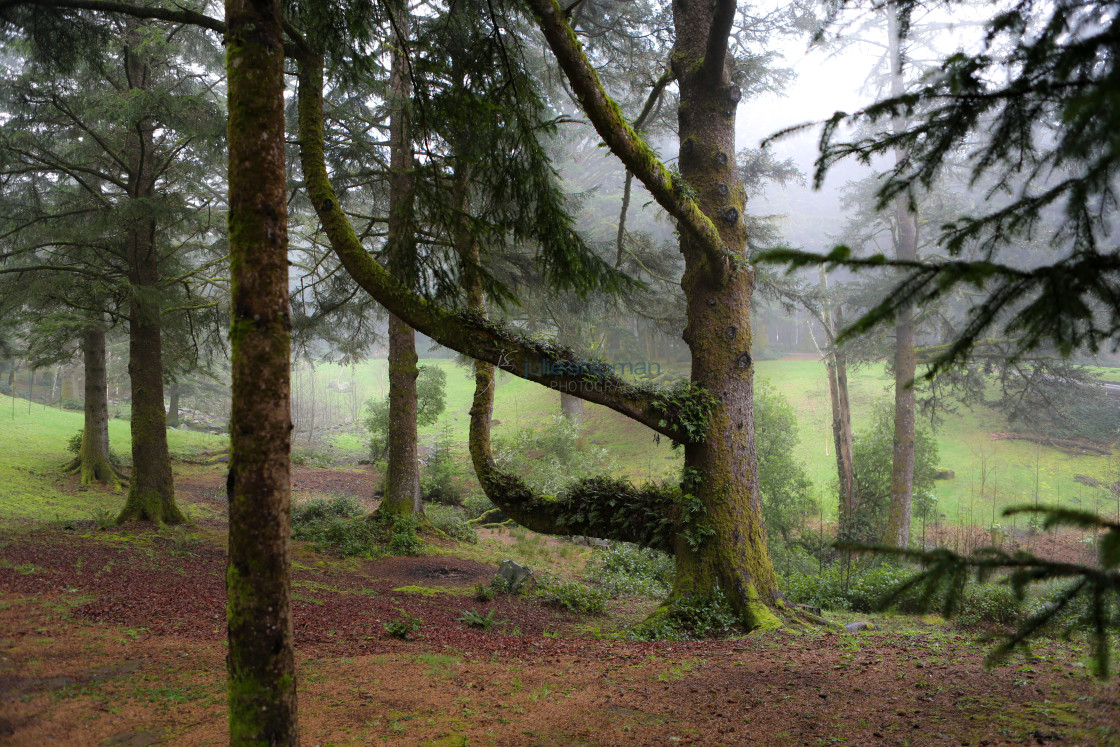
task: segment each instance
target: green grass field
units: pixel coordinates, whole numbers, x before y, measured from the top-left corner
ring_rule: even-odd
[[[1074,481],[1080,473],[1108,483],[1120,479],[1120,457],[1074,456],[1024,441],[992,440],[991,433],[1011,430],[1003,417],[990,409],[961,410],[948,415],[935,433],[939,451],[939,466],[955,471],[955,479],[937,482],[935,492],[945,522],[988,525],[1004,506],[1034,502],[1036,490],[1040,501],[1117,512],[1115,501],[1107,492]],[[796,453],[814,482],[826,519],[835,516],[832,495],[835,470],[827,381],[823,364],[812,359],[758,362],[756,374],[789,400],[798,416],[800,444]],[[665,439],[656,444],[652,431],[603,407],[587,403],[586,408],[586,439],[609,450],[624,475],[635,480],[659,479],[675,473],[682,461],[681,451],[672,449]],[[546,427],[559,409],[559,394],[511,375],[501,375],[495,405],[495,437],[520,427]],[[447,426],[457,445],[461,461],[466,465],[466,442],[473,382],[471,369],[447,360],[425,360],[422,364],[439,366],[447,372],[447,409],[436,425],[421,429],[421,438],[430,439]],[[893,384],[881,365],[863,367],[851,373],[849,383],[853,409],[853,427],[857,434],[867,427],[876,401],[891,401]],[[354,380],[358,390],[384,396],[386,378],[385,361],[369,361],[354,367],[324,366],[317,370],[317,378]],[[364,450],[360,434],[334,438],[336,448]]]
[[[1081,473],[1108,483],[1120,478],[1120,457],[1072,456],[1023,441],[994,441],[990,433],[1009,429],[997,412],[963,410],[947,417],[936,434],[940,455],[938,465],[955,471],[956,478],[935,483],[940,512],[949,523],[988,525],[1003,506],[1033,502],[1037,491],[1040,502],[1071,505],[1112,514],[1119,510],[1108,492],[1076,482],[1074,476]],[[87,518],[93,510],[116,510],[120,499],[98,490],[80,491],[73,496],[63,491],[59,467],[68,460],[67,440],[83,426],[81,413],[27,405],[27,401],[0,396],[0,516],[44,519]],[[832,488],[835,471],[825,370],[817,360],[759,362],[757,373],[791,402],[799,419],[799,457],[813,481],[826,519],[834,515]],[[664,439],[658,442],[650,430],[601,406],[586,404],[585,439],[606,449],[618,464],[620,473],[636,481],[674,476],[683,456]],[[547,428],[559,409],[559,393],[503,373],[499,378],[495,409],[495,436],[499,438],[523,427]],[[421,439],[431,442],[444,427],[450,432],[460,464],[469,469],[466,446],[473,375],[470,368],[447,360],[426,360],[423,364],[440,366],[447,372],[447,409],[435,425],[421,429]],[[316,368],[317,387],[339,379],[351,382],[358,402],[385,394],[386,362],[378,359],[350,367],[325,364]],[[891,398],[891,382],[880,367],[863,367],[849,377],[856,434],[867,426],[874,403]],[[225,438],[173,429],[168,435],[172,451],[180,455],[221,450]],[[359,430],[331,436],[334,454],[365,455],[365,437]],[[110,421],[111,448],[127,456],[130,447],[127,421]],[[981,495],[982,470],[988,475]],[[298,440],[296,449],[308,447]]]
[[[97,511],[118,512],[123,505],[122,496],[99,489],[79,490],[73,494],[63,489],[64,476],[60,468],[74,457],[67,449],[68,440],[83,428],[83,413],[47,408],[40,404],[28,405],[27,400],[0,395],[0,517],[9,519],[60,520],[87,519]],[[224,437],[172,429],[167,434],[172,455],[188,455],[221,450],[227,442]],[[129,422],[113,418],[109,423],[110,448],[116,453],[127,456],[131,449]]]

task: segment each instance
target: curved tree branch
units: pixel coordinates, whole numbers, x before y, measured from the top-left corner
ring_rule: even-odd
[[[322,61],[304,58],[300,62],[298,98],[300,156],[307,192],[331,245],[351,277],[383,307],[439,343],[475,359],[488,362],[512,374],[611,408],[681,443],[695,440],[697,435],[675,421],[671,414],[675,408],[667,396],[654,388],[633,385],[599,365],[580,361],[571,350],[533,341],[475,315],[455,315],[443,309],[401,284],[365,250],[341,207],[327,174],[323,145]]]
[[[687,196],[656,154],[625,119],[618,106],[606,93],[595,70],[584,55],[581,45],[556,0],[527,0],[527,4],[538,18],[539,26],[549,46],[566,75],[581,106],[599,134],[610,149],[650,192],[658,203],[678,221],[681,228],[693,236],[705,254],[713,277],[722,282],[729,268],[729,255],[716,227],[695,201]]]

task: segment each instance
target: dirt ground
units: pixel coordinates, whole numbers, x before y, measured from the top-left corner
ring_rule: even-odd
[[[955,629],[936,619],[876,618],[882,629],[866,633],[781,632],[738,639],[680,643],[634,643],[600,639],[594,633],[648,611],[649,601],[620,600],[605,617],[576,617],[512,595],[477,602],[472,589],[493,578],[494,565],[455,555],[447,544],[423,557],[341,562],[298,547],[293,579],[300,718],[303,744],[572,745],[783,745],[872,744],[895,745],[1120,745],[1120,685],[1091,679],[1078,644],[1052,642],[1036,647],[1033,658],[986,671],[976,632]],[[16,526],[0,530],[0,743],[17,745],[81,745],[218,744],[226,742],[224,675],[224,534],[220,523],[183,533],[134,528],[100,531],[90,524]],[[359,490],[361,473],[297,469],[296,491]],[[192,499],[220,501],[220,476],[203,475],[179,485]],[[403,641],[390,636],[384,625],[405,615],[421,619],[418,639]],[[466,609],[504,621],[487,632],[459,621]]]

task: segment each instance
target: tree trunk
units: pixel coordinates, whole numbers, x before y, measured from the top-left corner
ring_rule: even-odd
[[[291,531],[290,518],[290,324],[288,286],[283,49],[281,3],[277,0],[227,0],[226,9],[227,28],[229,223],[232,307],[231,341],[232,361],[231,453],[228,478],[229,520],[227,580],[229,742],[234,745],[298,745],[297,706],[290,598]]]
[[[895,387],[895,407],[893,453],[890,499],[887,524],[883,539],[884,544],[903,548],[909,544],[915,450],[915,395],[913,386],[916,369],[916,357],[914,342],[913,310],[905,307],[899,314],[896,329],[896,347],[894,361]],[[900,260],[917,260],[917,215],[910,209],[909,197],[900,194],[895,203],[897,237],[896,258]],[[889,2],[887,9],[892,95],[897,96],[903,92],[901,41],[897,5]],[[895,117],[891,125],[896,133],[905,129],[903,117]],[[895,159],[901,160],[905,154],[898,152]]]
[[[735,11],[734,1],[681,0],[673,5],[677,38],[671,61],[679,83],[678,133],[681,147],[679,163],[682,177],[695,192],[700,209],[715,223],[732,263],[724,274],[712,265],[710,255],[698,250],[696,238],[682,230],[680,244],[686,267],[682,283],[687,305],[687,322],[684,338],[692,353],[692,382],[720,399],[711,414],[704,442],[685,445],[685,492],[693,490],[705,507],[705,520],[715,532],[695,548],[682,533],[676,539],[677,574],[671,596],[709,595],[722,588],[748,629],[774,627],[781,623],[773,610],[785,607],[769,555],[762,516],[754,431],[753,392],[753,361],[751,356],[750,299],[753,288],[753,270],[745,263],[746,231],[742,218],[746,197],[737,171],[734,134],[738,89],[731,84],[726,55],[728,34]]]
[[[823,294],[823,321],[828,336],[829,348],[825,356],[825,360],[829,386],[835,452],[839,487],[838,538],[842,540],[854,540],[854,522],[858,509],[855,483],[852,427],[845,352],[836,345],[836,337],[843,325],[841,309],[829,300],[827,276],[822,267],[820,273],[820,283]]]
[[[126,502],[117,523],[136,520],[175,524],[187,521],[175,503],[173,478],[167,441],[164,402],[160,303],[158,299],[159,268],[155,221],[150,215],[141,215],[127,224],[127,254],[130,289],[129,320],[129,371],[131,392],[131,413],[132,469]],[[154,196],[158,165],[152,162],[154,123],[146,117],[135,122],[126,147],[128,162],[128,195],[138,204]],[[141,51],[140,37],[133,32],[128,34],[125,57],[128,79],[134,88],[143,89],[151,72]]]
[[[135,263],[131,272],[133,285],[129,319],[129,371],[131,391],[131,414],[132,468],[125,507],[117,519],[118,523],[135,520],[174,524],[187,521],[175,502],[173,478],[167,441],[163,386],[160,310],[158,301],[150,297],[158,277],[151,234],[130,230],[130,257]]]
[[[180,385],[174,382],[169,388],[169,403],[167,419],[167,427],[177,427],[180,422]]]
[[[81,484],[88,485],[96,481],[120,488],[120,480],[110,461],[108,435],[107,379],[105,355],[105,331],[100,325],[87,325],[83,330],[82,345],[85,379],[84,425],[79,455],[71,464],[69,469],[80,473]]]
[[[420,511],[420,493],[417,448],[417,355],[415,349],[415,334],[413,329],[394,315],[389,316],[389,423],[387,468],[384,494],[379,510],[390,515],[412,514]]]
[[[388,455],[384,494],[379,511],[391,515],[413,514],[421,510],[417,441],[418,437],[417,359],[414,330],[393,314],[389,316],[389,414]],[[392,54],[390,77],[390,93],[393,107],[390,124],[389,214],[387,248],[389,268],[399,281],[411,286],[415,275],[415,244],[412,227],[413,176],[411,172],[412,156],[407,104],[411,90],[406,49],[409,24],[407,6],[397,1],[395,15],[400,33],[396,36]]]

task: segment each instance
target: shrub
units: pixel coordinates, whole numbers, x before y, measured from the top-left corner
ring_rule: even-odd
[[[457,505],[463,501],[462,491],[455,485],[456,465],[452,455],[452,440],[449,429],[445,427],[431,449],[421,471],[421,492],[424,500],[449,505]]]
[[[502,470],[521,476],[535,492],[556,496],[571,482],[616,471],[617,466],[606,449],[596,446],[580,447],[581,428],[579,424],[563,416],[556,415],[548,426],[522,429],[512,436],[495,440],[495,459]]]
[[[445,396],[446,374],[441,368],[430,366],[420,366],[418,370],[417,385],[417,422],[420,428],[434,424],[445,409]],[[366,405],[366,411],[363,423],[370,436],[370,459],[375,462],[383,460],[386,456],[390,423],[388,396],[381,400],[369,400]]]
[[[1017,597],[1013,589],[1005,584],[976,584],[967,586],[959,601],[958,622],[967,625],[982,623],[1005,625],[1013,623],[1023,615],[1025,603]]]
[[[498,627],[507,623],[507,619],[499,620],[494,617],[496,611],[492,609],[484,616],[472,610],[461,610],[462,615],[457,621],[464,622],[469,626],[482,628],[485,632],[494,627]]]
[[[82,441],[85,429],[81,429],[69,439],[67,443],[67,448],[68,452],[77,455],[80,453]],[[123,461],[119,454],[111,448],[109,450],[109,460],[112,465],[116,467],[122,466]]]
[[[407,640],[420,637],[418,632],[423,621],[422,619],[412,616],[400,609],[401,617],[395,620],[383,623],[383,627],[389,635],[403,640]]]
[[[605,591],[578,581],[561,581],[546,576],[538,579],[538,584],[534,595],[545,604],[572,612],[584,614],[599,614],[606,611],[606,603],[609,596]]]
[[[889,402],[880,402],[875,406],[873,423],[870,429],[856,436],[853,442],[853,458],[859,507],[845,539],[850,541],[875,543],[881,539],[885,530],[889,506],[894,444],[894,409]],[[916,425],[914,434],[915,446],[913,480],[914,512],[917,517],[935,509],[936,503],[932,498],[938,457],[937,446],[929,429]]]
[[[788,599],[796,603],[812,605],[824,609],[870,612],[877,611],[897,586],[912,576],[911,570],[888,563],[875,562],[868,564],[853,563],[846,567],[841,563],[836,563],[815,574],[792,573],[783,577],[782,589]],[[897,601],[896,608],[905,613],[919,612],[919,591],[913,590]],[[936,606],[940,600],[932,600]]]
[[[613,542],[607,548],[597,551],[587,564],[586,574],[596,580],[599,586],[613,596],[626,595],[638,595],[661,598],[667,595],[671,587],[675,570],[675,560],[665,553],[648,548],[641,548],[629,543]]]
[[[414,515],[395,516],[390,525],[390,535],[388,545],[389,552],[396,555],[420,556],[423,552],[424,546],[418,535],[420,523],[418,518]]]
[[[443,532],[449,537],[456,540],[473,544],[478,542],[478,535],[472,526],[466,523],[461,512],[457,509],[443,506],[431,506],[425,509],[425,515],[434,527]]]
[[[364,511],[355,498],[341,496],[328,499],[313,499],[294,507],[292,511],[292,539],[310,541],[318,551],[341,556],[371,555],[374,551],[377,543],[377,528],[364,517]]]
[[[628,631],[627,636],[629,640],[645,641],[662,640],[689,640],[728,634],[738,622],[738,618],[718,586],[711,596],[694,596],[676,599],[671,602],[667,612],[662,616],[635,626]]]
[[[465,520],[470,521],[476,519],[497,508],[481,490],[477,490],[469,493],[464,497],[460,506],[463,511]],[[490,518],[495,522],[500,522],[506,519],[505,515],[499,512]]]

